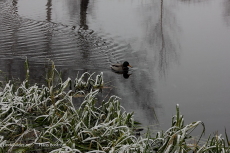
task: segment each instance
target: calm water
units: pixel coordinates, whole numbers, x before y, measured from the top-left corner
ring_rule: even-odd
[[[135,111],[135,118],[146,126],[159,124],[159,128],[166,130],[170,126],[171,118],[175,113],[176,104],[180,104],[180,109],[185,118],[186,123],[200,120],[205,123],[207,134],[217,131],[224,134],[224,127],[230,134],[230,67],[230,42],[230,0],[224,0],[150,0],[127,0],[123,1],[117,0],[70,0],[66,1],[60,0],[0,0],[0,69],[4,71],[8,77],[24,79],[24,60],[27,55],[30,65],[30,71],[33,82],[42,82],[48,67],[48,59],[52,59],[59,70],[63,72],[63,78],[69,77],[74,78],[78,73],[89,72],[104,73],[106,85],[112,88],[103,92],[103,96],[117,95],[122,98],[121,103],[127,111]],[[122,62],[126,60],[133,66],[130,77],[126,79],[121,75],[111,72],[109,65],[113,63]]]

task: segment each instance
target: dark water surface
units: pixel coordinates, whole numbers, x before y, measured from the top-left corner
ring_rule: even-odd
[[[48,59],[52,59],[65,78],[69,77],[74,78],[78,73],[89,72],[103,73],[106,84],[110,89],[103,92],[103,96],[117,95],[122,98],[121,103],[127,111],[134,111],[136,119],[146,125],[152,125],[159,124],[159,128],[166,130],[170,125],[172,116],[175,112],[176,103],[180,105],[181,112],[184,114],[186,123],[200,120],[205,123],[207,134],[217,131],[223,134],[225,126],[230,134],[230,59],[230,0],[224,0],[140,0],[127,0],[123,1],[117,0],[66,0],[0,0],[0,68],[10,77],[24,79],[25,75],[24,65],[25,57],[29,59],[32,82],[43,82],[45,74],[48,68]],[[121,75],[110,72],[110,63],[122,62],[126,60],[133,66],[130,77],[126,79]]]

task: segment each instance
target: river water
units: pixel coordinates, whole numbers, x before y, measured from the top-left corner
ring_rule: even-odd
[[[30,66],[30,75],[33,82],[43,82],[48,66],[48,59],[53,60],[58,70],[62,72],[63,78],[76,77],[78,73],[89,72],[104,73],[105,86],[110,88],[103,92],[103,96],[118,95],[121,99],[121,103],[127,111],[132,111],[137,121],[141,122],[145,127],[154,125],[156,128],[165,130],[170,127],[171,117],[176,113],[175,104],[179,104],[181,112],[185,118],[185,123],[201,120],[206,126],[206,133],[210,134],[214,132],[224,133],[224,127],[230,134],[230,67],[230,42],[230,0],[127,0],[123,1],[117,0],[42,0],[0,0],[0,68],[10,78],[18,78],[22,80],[25,78],[24,61],[27,56]],[[127,79],[121,74],[116,74],[110,70],[110,63],[128,61],[133,67],[130,71],[130,75]]]

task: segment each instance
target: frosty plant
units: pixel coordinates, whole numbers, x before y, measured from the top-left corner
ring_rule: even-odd
[[[204,125],[200,120],[184,126],[184,119],[179,110],[179,106],[176,107],[177,114],[172,119],[172,125],[166,132],[157,132],[154,137],[150,130],[138,137],[135,134],[136,126],[134,120],[133,113],[128,113],[120,104],[120,99],[114,95],[97,105],[98,102],[97,97],[104,84],[103,79],[103,72],[97,75],[93,74],[85,73],[73,80],[69,78],[63,81],[60,74],[56,69],[54,64],[52,63],[46,77],[47,85],[29,85],[29,67],[27,59],[25,63],[26,71],[26,79],[20,85],[15,85],[13,81],[9,81],[3,85],[0,94],[0,153],[14,152],[63,153],[73,153],[77,152],[82,153],[88,152],[111,153],[115,152],[120,153],[138,153],[147,152],[167,153],[192,152],[229,152],[229,142],[227,137],[227,142],[219,135],[214,136],[209,138],[206,143],[200,144],[198,139],[197,143],[189,143],[192,138],[191,133],[198,125],[203,125],[203,131],[201,137],[205,130]],[[79,108],[75,108],[73,104],[73,98],[79,98],[84,97],[82,102]]]

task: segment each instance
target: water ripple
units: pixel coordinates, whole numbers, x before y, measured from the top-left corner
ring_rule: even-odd
[[[30,19],[20,17],[17,12],[13,6],[7,3],[0,3],[0,10],[1,8],[0,17],[0,58],[18,58],[27,56],[29,58],[33,59],[40,64],[46,61],[48,58],[54,60],[56,65],[78,65],[79,68],[85,67],[93,69],[107,67],[110,62],[115,62],[120,61],[124,59],[124,55],[127,49],[127,44],[123,43],[116,43],[110,38],[108,34],[98,33],[92,30],[87,30],[79,29],[79,25],[74,26],[66,25],[62,23],[55,23],[43,21],[38,21]]]

